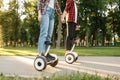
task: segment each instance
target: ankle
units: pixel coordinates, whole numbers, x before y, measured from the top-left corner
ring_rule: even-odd
[[[71,52],[72,51],[68,50],[67,49],[66,54],[71,53]]]
[[[42,53],[37,54],[40,56],[44,56],[44,54]]]

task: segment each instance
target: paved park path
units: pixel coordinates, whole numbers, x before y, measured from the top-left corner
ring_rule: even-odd
[[[55,75],[59,75],[70,74],[72,72],[78,72],[78,71],[82,73],[97,74],[101,76],[115,76],[119,78],[120,80],[120,57],[105,57],[89,56],[80,56],[77,61],[78,62],[76,62],[72,64],[67,64],[65,61],[63,56],[59,56],[59,62],[57,66],[56,67],[52,67],[48,65],[46,69],[44,71],[40,72],[35,70],[33,64],[33,62],[35,58],[35,56],[0,56],[0,73],[2,73],[6,75],[10,75],[13,76],[15,75],[25,77],[37,77],[39,78],[45,76],[50,77],[48,76]]]

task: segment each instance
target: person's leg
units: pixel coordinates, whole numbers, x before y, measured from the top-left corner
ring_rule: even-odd
[[[73,41],[75,36],[75,32],[76,24],[73,22],[68,22],[68,31],[67,29],[68,33],[67,31],[68,35],[67,36],[66,49],[67,52],[70,52],[73,45]]]
[[[49,23],[48,32],[46,40],[51,42],[51,40],[54,28],[54,10],[52,9],[50,9],[49,14],[49,20],[50,18]],[[47,51],[48,45],[46,45],[45,50],[46,51]]]
[[[49,23],[47,33],[46,41],[50,41],[51,42],[52,35],[54,27],[54,9],[48,7],[47,10],[48,15],[49,13]],[[46,56],[48,62],[52,60],[55,60],[55,57],[51,56],[48,52]],[[47,52],[48,46],[50,45],[45,45],[45,52]]]
[[[40,34],[38,44],[38,50],[39,54],[46,52],[45,51],[45,43],[46,39],[48,32],[47,34],[49,23],[48,25],[49,21],[49,17],[47,13],[42,15],[42,19],[40,27]]]
[[[70,31],[69,32],[70,28],[69,29],[70,25],[69,27],[67,22],[66,26],[67,24],[67,31],[66,44],[66,51],[70,51],[70,35],[69,37],[70,33],[69,35]]]

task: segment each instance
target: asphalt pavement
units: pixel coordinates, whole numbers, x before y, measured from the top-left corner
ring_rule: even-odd
[[[34,66],[33,65],[33,61],[34,63],[35,56],[0,56],[0,73],[2,73],[7,76],[15,76],[15,75],[23,77],[35,77],[40,78],[44,76],[49,77],[53,75],[58,75],[71,74],[73,72],[77,72],[84,73],[93,74],[97,75],[96,74],[104,77],[109,76],[116,77],[120,79],[120,57],[112,57],[108,56],[110,57],[104,56],[101,57],[97,56],[79,56],[78,60],[74,63],[73,64],[69,64],[65,62],[65,58],[66,57],[62,56],[57,57],[59,58],[59,62],[57,66],[56,67],[52,67],[48,65],[46,69],[42,71],[39,71],[35,70]]]

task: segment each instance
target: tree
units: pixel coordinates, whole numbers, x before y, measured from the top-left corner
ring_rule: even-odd
[[[0,9],[3,5],[3,0],[0,0]]]
[[[8,22],[10,22],[10,18],[8,16],[8,11],[4,11],[6,12],[1,12],[0,19],[0,24],[2,27],[1,28],[2,34],[3,38],[2,36],[3,39],[2,39],[5,44],[6,47],[8,44],[9,39],[10,35],[10,33],[9,33],[11,29],[9,27],[10,23]]]
[[[107,19],[108,23],[107,21],[107,32],[109,35],[110,33],[112,37],[113,35],[113,39],[114,47],[116,44],[116,40],[115,38],[116,32],[119,36],[120,34],[120,27],[119,29],[120,23],[119,25],[120,21],[120,13],[119,15],[120,11],[120,7],[119,3],[120,5],[120,0],[107,0],[109,4],[108,10],[109,10],[108,16]],[[111,41],[112,41],[112,40],[111,39]]]
[[[22,46],[26,45],[25,44],[26,41],[27,43],[27,32],[24,27],[20,27],[22,28],[19,30],[19,42],[21,45]]]
[[[105,14],[106,8],[107,3],[106,5],[106,1],[102,0],[90,0],[86,1],[82,0],[81,2],[80,0],[80,9],[79,9],[81,13],[81,19],[82,17],[80,25],[83,25],[86,29],[86,42],[88,47],[89,45],[89,41],[90,41],[89,39],[93,40],[92,41],[92,47],[93,45],[96,46],[98,45],[98,41],[99,37],[98,36],[100,31],[102,31],[102,36],[103,36],[101,40],[102,40],[102,44],[104,45],[105,35],[104,37],[106,29],[105,23],[106,24],[104,21],[105,21],[105,16],[106,18]]]
[[[61,17],[59,16],[57,16],[58,21],[57,19],[58,22],[57,27],[57,35],[56,48],[60,48],[61,44],[60,46],[61,42],[62,36],[62,31],[60,30],[62,30],[61,26],[62,28]],[[63,2],[60,0],[59,1],[59,5],[61,6]],[[56,22],[56,17],[55,20]],[[62,9],[63,9],[63,8],[62,7]]]
[[[3,39],[2,36],[3,38],[2,31],[2,26],[0,24],[0,49],[3,45]]]
[[[10,1],[9,5],[10,5],[8,10],[2,12],[1,14],[1,18],[2,20],[0,22],[2,26],[3,37],[3,41],[4,41],[7,47],[8,43],[9,41],[11,46],[12,42],[15,42],[13,44],[15,48],[17,44],[18,34],[19,26],[18,28],[20,21],[20,19],[18,11],[18,4],[16,0],[11,0],[13,1]]]
[[[88,1],[82,0],[78,0],[78,10],[79,8],[78,17],[78,23],[81,29],[76,32],[76,36],[79,36],[81,43],[83,40],[86,45],[84,45],[88,47],[91,46],[98,46],[99,43],[103,45],[101,46],[105,46],[105,41],[109,41],[110,42],[112,41],[112,37],[114,37],[114,43],[116,43],[115,37],[116,33],[120,38],[120,0],[86,0]],[[37,19],[38,14],[37,9],[37,0],[35,0],[23,1],[24,5],[22,8],[23,8],[23,12],[21,13],[18,12],[19,8],[19,0],[10,0],[9,7],[9,9],[4,11],[2,9],[0,12],[0,26],[1,24],[0,30],[0,34],[2,34],[2,37],[0,37],[6,45],[11,45],[16,46],[18,43],[19,42],[23,43],[26,42],[30,45],[37,45],[39,34],[39,24],[40,24]],[[65,24],[61,24],[60,19],[56,13],[55,15],[55,23],[53,35],[52,40],[55,47],[60,48],[61,45],[65,46],[66,32],[66,26]],[[66,0],[58,0],[62,10],[63,11],[65,7]],[[0,9],[3,5],[3,0],[0,0]],[[23,15],[27,16],[21,21],[20,17]]]
[[[12,39],[14,40],[14,42],[13,46],[16,47],[17,46],[18,34],[20,21],[20,17],[18,11],[18,1],[16,0],[14,0],[8,4],[10,5],[9,9],[9,13],[10,21],[10,26],[12,30],[11,31],[11,35],[12,33],[11,38]]]
[[[25,22],[24,28],[28,30],[28,40],[31,46],[35,45],[36,46],[38,41],[39,33],[40,28],[39,30],[39,24],[37,16],[38,15],[37,6],[36,4],[38,3],[35,1],[31,1],[29,2],[25,2],[24,4],[25,8],[25,12],[23,13],[27,16],[26,17],[24,20],[24,24]]]

